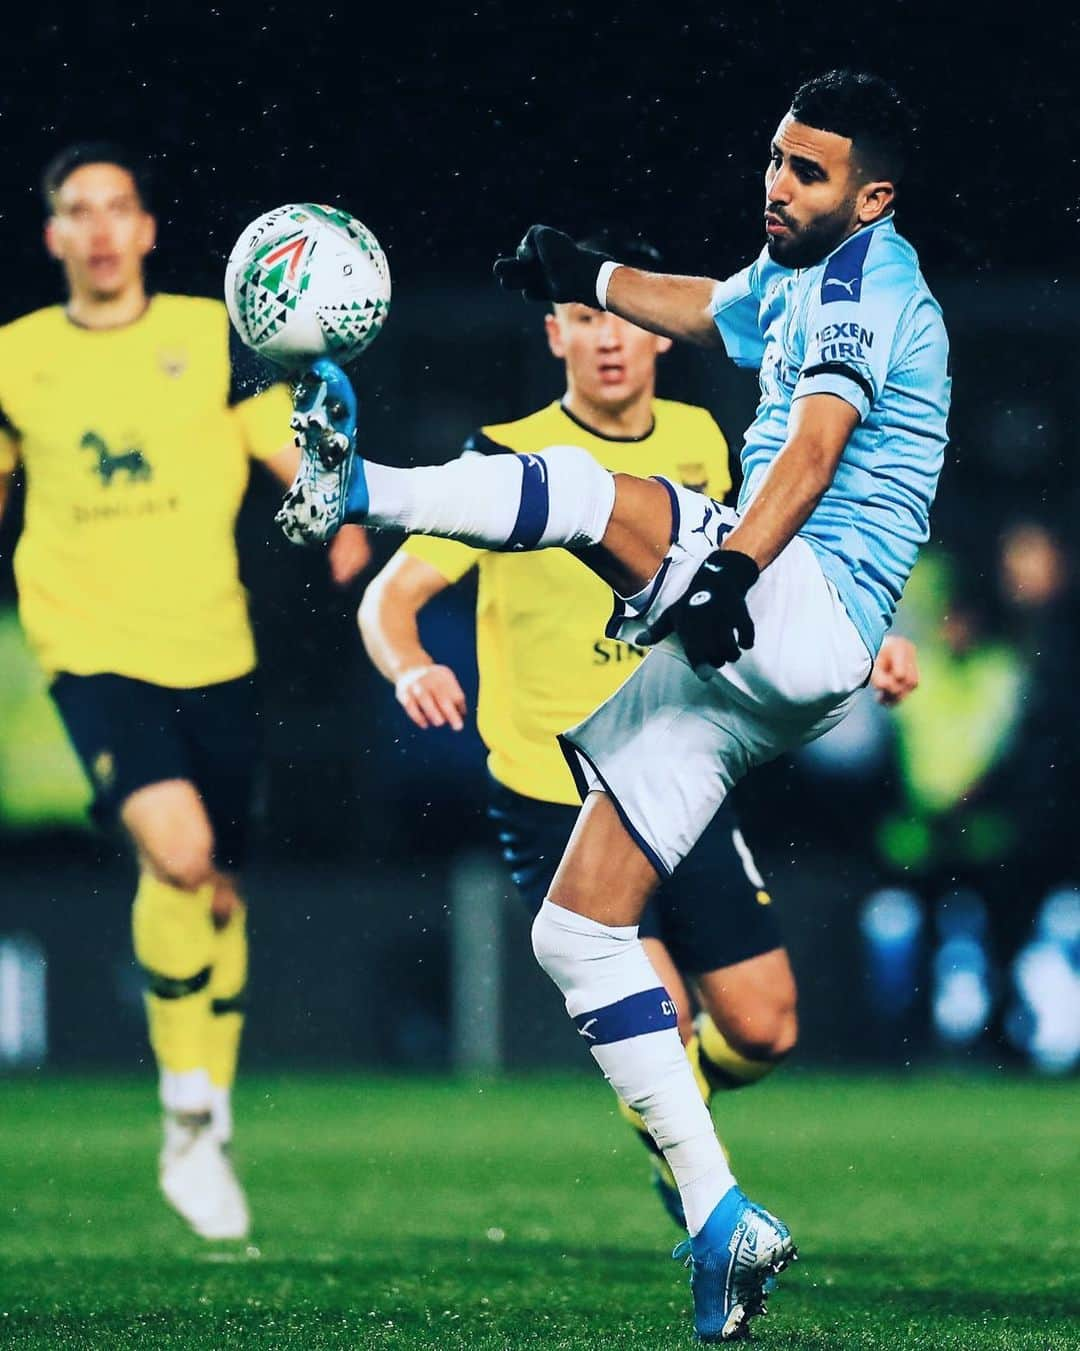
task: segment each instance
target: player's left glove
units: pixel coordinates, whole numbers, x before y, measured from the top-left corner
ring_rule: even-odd
[[[561,302],[578,302],[595,307],[597,303],[596,284],[601,265],[614,260],[609,254],[579,246],[565,233],[544,225],[532,225],[526,233],[513,257],[499,257],[494,264],[494,276],[505,290],[522,292],[528,300]]]
[[[758,579],[760,569],[750,556],[733,549],[720,549],[712,553],[702,564],[684,595],[669,611],[671,623],[683,646],[687,659],[700,679],[708,681],[717,667],[737,660],[743,650],[752,648],[755,636],[753,623],[746,604],[746,594]]]

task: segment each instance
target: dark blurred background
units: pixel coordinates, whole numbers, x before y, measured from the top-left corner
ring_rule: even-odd
[[[1078,784],[1075,429],[1080,419],[1080,192],[1074,94],[1080,23],[917,18],[904,4],[818,11],[792,4],[716,8],[640,5],[412,6],[402,14],[264,3],[149,15],[109,6],[52,22],[46,7],[12,22],[0,63],[0,132],[6,140],[0,214],[8,260],[0,321],[60,298],[60,276],[41,248],[40,168],[66,142],[107,136],[131,143],[153,161],[160,235],[151,273],[156,288],[219,296],[225,256],[248,219],[287,200],[332,201],[362,218],[387,249],[395,285],[391,320],[357,370],[365,445],[397,464],[449,459],[473,427],[522,414],[560,393],[560,369],[543,346],[540,311],[494,290],[490,266],[537,219],[580,233],[611,219],[651,237],[671,270],[725,276],[760,250],[761,181],[769,139],[798,81],[845,63],[892,77],[920,114],[919,148],[897,214],[945,311],[954,347],[952,441],[928,547],[900,619],[923,653],[924,688],[895,716],[866,701],[845,727],[796,760],[767,768],[739,792],[750,840],[773,881],[803,994],[803,1056],[809,1061],[955,1060],[1069,1070],[1080,1056],[1080,918],[1072,811]],[[524,918],[503,894],[483,812],[482,755],[474,734],[415,733],[361,652],[353,618],[364,582],[335,591],[321,558],[290,552],[271,523],[277,492],[253,478],[239,533],[265,676],[267,743],[257,858],[251,876],[255,1005],[247,1039],[249,1062],[424,1065],[578,1061],[553,990],[533,967]],[[137,980],[126,946],[131,869],[114,845],[80,828],[80,786],[16,631],[10,565],[19,501],[0,531],[0,965],[32,991],[44,957],[50,1062],[131,1064],[142,1039]],[[707,404],[736,448],[755,407],[755,383],[717,357],[678,351],[665,360],[660,393]],[[468,672],[471,598],[466,587],[428,615],[428,648]],[[498,1036],[470,1041],[463,970],[497,1013]],[[35,1059],[15,1033],[0,1062]],[[100,1020],[74,1017],[88,997],[99,1000]],[[377,539],[377,563],[398,541]]]

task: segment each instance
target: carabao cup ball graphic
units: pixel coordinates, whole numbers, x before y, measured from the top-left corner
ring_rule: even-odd
[[[347,212],[327,206],[306,203],[283,206],[263,214],[243,231],[229,256],[225,278],[225,298],[230,318],[242,341],[255,352],[288,368],[297,368],[323,355],[343,364],[358,356],[378,334],[389,310],[391,286],[387,260],[373,233]]]

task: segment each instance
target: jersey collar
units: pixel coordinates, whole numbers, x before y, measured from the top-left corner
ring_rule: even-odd
[[[846,237],[826,256],[810,267],[796,270],[799,275],[809,272],[826,265],[833,256],[858,236],[875,230],[888,228],[895,233],[895,226],[893,213],[891,212],[878,220],[862,227]]]
[[[652,423],[647,431],[641,435],[621,437],[603,433],[593,427],[570,411],[568,407],[560,400],[557,407],[570,421],[593,437],[608,442],[628,444],[643,442],[652,436],[656,428],[656,415],[654,406]]]

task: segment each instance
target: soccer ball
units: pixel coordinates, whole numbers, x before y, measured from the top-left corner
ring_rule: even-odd
[[[349,213],[329,206],[306,203],[282,206],[260,216],[243,231],[229,255],[225,277],[225,298],[229,316],[242,341],[254,351],[288,368],[297,368],[325,355],[344,365],[360,354],[379,333],[389,310],[391,287],[388,262],[375,236]]]

